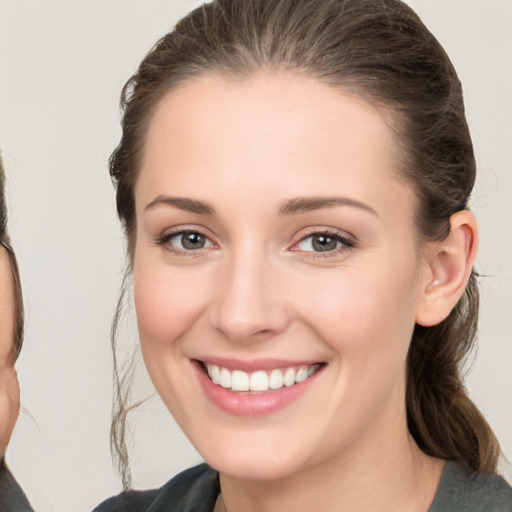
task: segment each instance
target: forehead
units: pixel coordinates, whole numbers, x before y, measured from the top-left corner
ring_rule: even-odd
[[[404,185],[398,177],[396,134],[390,127],[386,113],[360,97],[324,84],[314,79],[295,74],[262,72],[245,80],[231,80],[223,76],[210,74],[182,85],[165,96],[155,111],[149,126],[135,198],[160,193],[153,189],[166,183],[187,193],[200,190],[206,193],[221,182],[229,194],[241,194],[240,189],[249,182],[251,192],[289,195],[332,195],[334,186],[345,195],[358,195],[372,183],[376,193],[383,184]]]

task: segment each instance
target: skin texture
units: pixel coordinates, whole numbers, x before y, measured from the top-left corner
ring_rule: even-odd
[[[470,213],[464,212],[452,220],[453,231],[444,243],[421,244],[413,219],[416,203],[412,187],[397,175],[395,136],[384,114],[362,99],[297,75],[263,73],[241,82],[209,74],[168,94],[156,110],[148,131],[143,161],[136,186],[137,236],[134,259],[134,294],[143,355],[153,382],[170,411],[206,461],[221,473],[222,492],[228,510],[421,510],[427,510],[439,481],[443,462],[429,458],[419,450],[407,431],[405,405],[405,368],[407,352],[415,322],[431,325],[445,318],[463,291],[476,249],[476,226]],[[220,357],[245,362],[264,360],[317,362],[326,365],[297,400],[274,413],[255,418],[232,415],[220,410],[205,396],[192,361]],[[360,204],[335,204],[282,214],[283,204],[300,197],[330,198],[335,197]],[[348,239],[354,247],[341,243],[325,254],[312,251],[311,234],[327,232]],[[215,213],[190,212],[162,201],[149,205],[161,197],[186,198],[207,203]],[[183,250],[178,232],[184,229],[203,233],[207,241],[201,250]]]
[[[12,349],[15,331],[15,314],[16,316],[14,286],[12,272],[7,254],[4,249],[0,247],[0,368],[0,458],[3,457],[19,412],[20,402],[20,392],[12,355]]]

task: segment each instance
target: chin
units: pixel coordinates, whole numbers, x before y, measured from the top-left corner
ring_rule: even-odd
[[[215,470],[224,475],[241,480],[252,481],[277,481],[298,472],[297,464],[290,464],[276,457],[261,457],[257,460],[251,460],[247,457],[221,457],[207,461]]]
[[[220,473],[236,479],[258,481],[274,481],[284,478],[300,471],[307,465],[307,458],[303,452],[303,447],[286,445],[281,439],[277,440],[262,439],[256,440],[254,435],[252,442],[248,441],[246,436],[239,436],[235,434],[225,443],[219,442],[213,443],[211,438],[205,442],[205,450],[200,446],[196,446],[208,464]]]

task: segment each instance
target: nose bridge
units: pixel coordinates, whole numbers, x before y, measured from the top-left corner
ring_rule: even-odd
[[[219,291],[212,309],[212,325],[230,339],[237,342],[247,342],[276,334],[282,330],[287,322],[285,310],[282,300],[275,288],[275,271],[269,257],[262,251],[250,244],[246,244],[231,253],[229,258],[225,259],[223,268],[219,278]]]

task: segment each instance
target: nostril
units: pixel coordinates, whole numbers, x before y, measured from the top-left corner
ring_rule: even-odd
[[[273,332],[269,329],[263,329],[258,332],[255,333],[254,336],[259,336],[263,337],[264,336],[272,333]]]
[[[215,327],[216,331],[220,333],[224,337],[236,343],[247,343],[261,341],[265,340],[277,334],[282,329],[260,328],[255,324],[243,323],[236,324],[234,323],[225,323]]]

